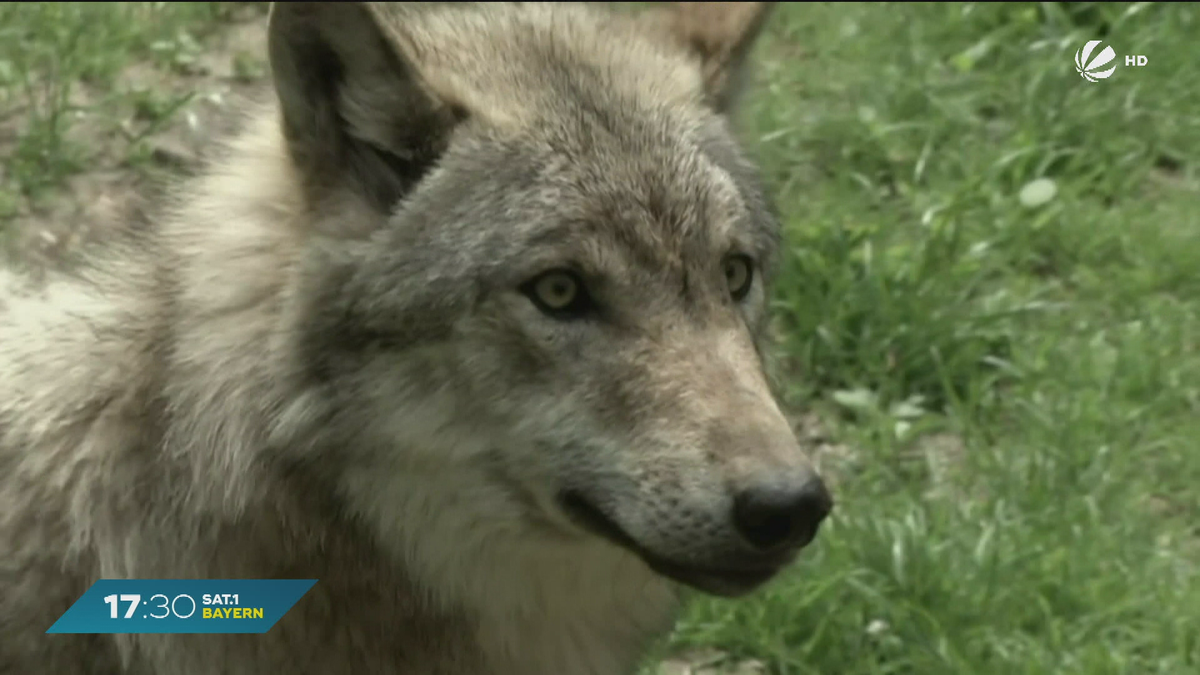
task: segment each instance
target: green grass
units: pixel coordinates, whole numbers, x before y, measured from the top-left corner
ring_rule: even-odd
[[[1200,673],[1200,468],[1197,388],[1200,384],[1200,191],[1195,170],[1200,144],[1200,103],[1194,45],[1200,26],[1195,6],[1112,4],[1070,17],[1058,3],[787,6],[763,51],[764,85],[747,118],[787,219],[790,249],[777,296],[794,405],[828,408],[842,419],[842,440],[858,450],[839,482],[837,513],[812,556],[751,604],[702,600],[677,633],[675,644],[708,644],[765,660],[778,673]],[[1146,68],[1120,67],[1111,79],[1088,84],[1073,69],[1074,50],[1102,34],[1123,54],[1147,54]],[[1022,187],[1042,177],[1054,181],[1056,196],[1041,206],[1022,206]],[[958,438],[954,453],[929,438]]]
[[[139,65],[164,77],[188,74],[205,38],[222,29],[243,3],[74,3],[38,2],[0,4],[0,148],[5,166],[0,175],[0,236],[4,227],[3,219],[13,216],[21,203],[36,205],[55,196],[65,179],[94,167],[101,154],[117,152],[119,161],[137,161],[145,152],[144,140],[181,108],[191,94],[147,88],[143,78],[129,79],[129,68]]]
[[[772,674],[1180,674],[1200,672],[1200,341],[1200,98],[1195,41],[1200,32],[1200,8],[1187,3],[803,4],[783,6],[760,51],[759,86],[742,119],[786,215],[788,247],[776,298],[786,393],[793,410],[821,410],[850,452],[837,462],[837,514],[796,569],[749,601],[697,600],[664,651],[703,645],[764,662]],[[69,89],[108,82],[118,101],[97,100],[99,110],[130,97],[112,77],[132,59],[182,59],[223,23],[214,3],[95,6],[10,3],[0,10],[0,119],[23,114],[31,121],[0,183],[0,204],[47,191],[86,165],[86,152],[70,144]],[[1107,80],[1088,84],[1073,69],[1074,52],[1088,39],[1104,37],[1119,54],[1146,54],[1145,68],[1121,67]],[[1040,178],[1052,181],[1056,193],[1043,204],[1023,205],[1021,189]]]

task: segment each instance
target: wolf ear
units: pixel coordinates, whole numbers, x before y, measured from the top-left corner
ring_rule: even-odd
[[[309,201],[319,201],[336,187],[351,189],[377,210],[388,211],[430,169],[444,151],[453,127],[465,116],[458,105],[434,94],[422,81],[413,63],[404,56],[374,7],[362,2],[273,2],[268,19],[268,55],[281,110],[283,132],[291,158],[301,174]]]
[[[666,31],[669,38],[691,53],[699,62],[709,103],[720,113],[728,113],[736,102],[742,83],[748,56],[776,2],[678,2],[654,11],[653,19],[658,28]]]

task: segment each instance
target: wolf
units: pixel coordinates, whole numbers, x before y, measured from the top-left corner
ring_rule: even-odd
[[[681,601],[693,591],[736,598],[757,589],[794,560],[832,510],[832,498],[783,415],[766,377],[768,303],[781,237],[779,217],[733,129],[749,55],[771,12],[768,3],[675,3],[636,11],[589,3],[274,3],[266,27],[271,86],[246,110],[243,123],[171,197],[84,251],[80,266],[0,299],[0,673],[200,675],[204,674],[629,675],[655,640],[670,631]],[[45,635],[46,629],[99,578],[315,578],[318,583],[266,635]]]

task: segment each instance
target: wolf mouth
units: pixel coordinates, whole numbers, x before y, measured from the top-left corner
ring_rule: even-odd
[[[559,503],[568,516],[580,527],[637,555],[654,571],[668,578],[705,593],[726,597],[736,597],[749,593],[773,577],[785,563],[774,561],[769,564],[748,565],[741,567],[707,567],[672,561],[654,553],[638,542],[605,513],[577,492],[568,490],[559,494]]]

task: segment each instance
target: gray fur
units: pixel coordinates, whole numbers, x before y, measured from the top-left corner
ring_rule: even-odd
[[[147,223],[87,251],[86,265],[34,292],[10,293],[0,308],[0,672],[64,674],[336,673],[614,675],[630,673],[648,644],[671,628],[678,585],[565,513],[558,498],[566,490],[585,495],[643,548],[663,560],[712,567],[736,566],[749,555],[729,524],[730,489],[767,476],[810,476],[811,469],[767,387],[761,364],[768,290],[780,229],[748,160],[731,137],[728,119],[742,62],[767,13],[754,3],[686,3],[637,15],[577,3],[443,4],[286,3],[273,6],[268,30],[275,91],[247,111],[245,127]],[[318,584],[266,635],[49,636],[43,633],[94,580],[101,578],[318,578]],[[577,271],[596,300],[596,312],[569,322],[545,316],[521,290],[536,275],[560,266]],[[740,303],[731,298],[722,263],[735,250],[755,260],[757,279]]]

